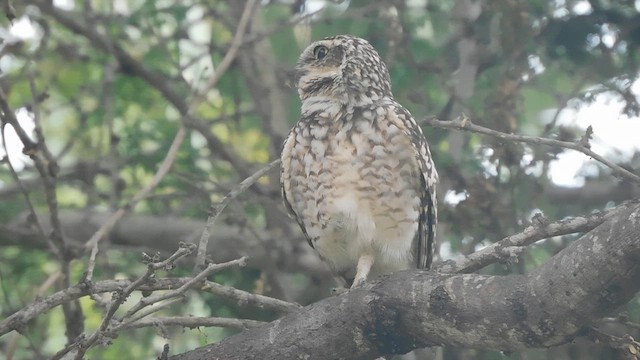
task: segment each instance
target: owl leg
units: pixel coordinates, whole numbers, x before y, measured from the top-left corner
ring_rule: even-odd
[[[355,288],[361,286],[366,281],[372,266],[374,262],[374,258],[372,254],[363,254],[358,261],[356,272],[351,288]]]

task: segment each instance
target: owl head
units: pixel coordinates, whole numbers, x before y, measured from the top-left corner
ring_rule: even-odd
[[[366,40],[348,35],[340,35],[322,39],[311,44],[300,55],[296,68],[296,80],[299,96],[303,102],[314,97],[331,98],[345,105],[361,106],[372,103],[386,96],[392,97],[389,72],[376,50]]]

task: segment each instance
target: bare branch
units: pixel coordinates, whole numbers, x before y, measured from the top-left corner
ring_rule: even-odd
[[[114,326],[114,331],[118,331],[120,329],[145,318],[159,311],[170,307],[175,304],[184,302],[184,298],[177,297],[169,300],[154,304],[144,309],[139,311],[134,315],[129,318],[125,321],[123,320],[120,325]]]
[[[589,231],[616,215],[621,211],[628,209],[631,203],[626,203],[615,208],[581,217],[570,218],[547,224],[535,224],[528,227],[520,233],[509,236],[501,240],[471,254],[442,262],[435,265],[433,270],[444,273],[472,273],[490,264],[500,261],[510,260],[513,255],[513,251],[522,251],[523,248],[540,240],[556,236]]]
[[[280,164],[280,159],[273,161],[244,180],[230,191],[219,203],[211,205],[206,225],[202,232],[198,246],[197,256],[194,271],[198,271],[204,264],[209,240],[216,220],[219,215],[226,207],[230,202],[256,182],[269,171],[274,167]]]
[[[238,51],[243,43],[243,39],[252,14],[257,3],[257,0],[249,0],[246,3],[230,46],[221,62],[216,68],[212,76],[199,94],[194,95],[190,109],[194,109],[204,98],[211,89],[215,87],[221,77],[229,67],[235,58]]]
[[[60,259],[64,259],[67,256],[64,241],[61,234],[57,208],[57,199],[55,191],[55,179],[54,177],[57,172],[55,163],[46,165],[46,160],[41,157],[45,146],[42,138],[38,139],[34,142],[28,135],[20,125],[13,110],[9,105],[7,99],[6,94],[0,88],[0,110],[2,110],[2,119],[5,124],[10,124],[18,135],[24,147],[22,152],[29,156],[37,169],[44,186],[45,195],[49,210],[49,216],[52,227],[52,233],[46,238],[50,239]],[[37,122],[36,118],[33,122]]]
[[[470,119],[464,114],[455,119],[450,121],[441,121],[434,118],[426,118],[423,123],[439,128],[463,130],[496,137],[504,140],[528,143],[538,145],[555,146],[579,151],[603,164],[611,169],[614,175],[617,174],[636,183],[640,184],[640,177],[598,154],[591,150],[584,144],[584,140],[576,142],[571,142],[545,138],[505,133],[483,127],[472,123]]]
[[[61,290],[51,295],[37,299],[32,302],[0,322],[0,336],[14,330],[22,331],[32,319],[66,302],[92,294],[121,291],[133,282],[130,280],[104,280],[89,284],[85,283],[78,284],[66,289]],[[137,289],[140,291],[151,291],[171,289],[178,287],[182,285],[192,278],[171,278],[155,279],[151,282],[147,284],[143,284]]]
[[[163,261],[156,262],[152,262],[147,265],[147,272],[120,291],[114,292],[114,298],[109,305],[106,313],[98,329],[92,335],[85,339],[83,337],[71,344],[61,351],[57,353],[55,357],[61,357],[72,350],[77,349],[75,356],[76,359],[82,359],[86,351],[99,341],[102,337],[111,337],[110,325],[115,313],[126,300],[132,292],[138,289],[142,284],[147,283],[153,274],[159,269],[174,266],[175,261],[192,253],[194,249],[193,244],[182,244],[173,254]]]
[[[101,33],[91,26],[87,26],[77,19],[72,13],[58,8],[48,1],[36,0],[25,0],[25,3],[35,4],[45,13],[51,16],[67,29],[88,39],[93,46],[113,56],[119,63],[122,68],[126,68],[131,74],[140,78],[162,94],[176,109],[182,116],[182,122],[188,128],[195,129],[205,137],[211,152],[219,156],[230,163],[238,172],[242,176],[247,176],[248,174],[243,163],[237,159],[235,155],[226,148],[224,143],[211,133],[209,126],[202,121],[191,115],[192,111],[185,98],[182,94],[174,89],[174,80],[163,74],[154,70],[138,60],[124,49],[121,45]]]
[[[638,331],[640,331],[640,323],[637,323],[630,321],[629,316],[621,314],[615,317],[607,317],[600,319],[599,318],[599,322],[608,323],[616,323],[624,325],[634,329]]]
[[[282,250],[257,245],[257,241],[243,224],[233,224],[217,221],[215,227],[215,235],[210,240],[207,254],[216,262],[224,262],[244,256],[249,256],[249,265],[254,268],[264,269],[276,263],[281,271],[312,273],[316,276],[329,276],[328,270],[307,245],[301,233],[292,231],[292,235],[280,238],[267,233],[263,234],[271,241],[276,241]],[[119,221],[109,234],[109,244],[124,250],[141,249],[148,251],[160,251],[164,254],[171,254],[175,250],[177,241],[198,242],[198,236],[206,225],[206,221],[185,217],[130,214]],[[84,239],[90,237],[112,214],[100,211],[65,210],[61,214],[63,229],[71,246],[84,246]],[[41,249],[46,248],[46,241],[39,236],[36,231],[28,226],[28,216],[22,215],[17,217],[7,225],[0,225],[0,246],[19,246],[23,248]],[[285,249],[295,247],[298,256],[289,256]],[[50,226],[45,217],[42,222],[46,233]]]
[[[35,225],[43,239],[48,239],[47,235],[46,235],[32,201],[26,188],[22,181],[18,175],[13,165],[9,156],[9,151],[7,147],[6,134],[6,124],[8,123],[3,123],[0,129],[3,147],[5,154],[5,160],[8,166],[11,174],[13,178],[24,197],[32,219],[31,219]],[[51,250],[56,253],[57,249],[55,246],[51,246]],[[52,243],[48,242],[50,245],[54,245]]]
[[[187,290],[191,289],[203,282],[209,274],[234,266],[239,266],[241,267],[246,266],[247,257],[244,257],[239,259],[220,264],[210,264],[203,270],[180,287],[174,290],[165,293],[143,297],[139,302],[126,312],[122,319],[125,319],[132,316],[140,310],[148,306],[160,301],[183,296]]]
[[[51,242],[52,247],[60,262],[63,275],[62,282],[64,287],[68,287],[70,283],[70,263],[72,256],[68,251],[61,227],[56,189],[56,178],[59,168],[47,146],[40,126],[39,99],[33,78],[29,77],[29,82],[33,100],[34,123],[36,140],[32,141],[20,125],[13,110],[9,105],[5,94],[0,88],[0,109],[2,110],[3,132],[5,124],[11,124],[24,146],[23,153],[27,154],[33,162],[43,183],[43,188],[48,209],[51,232],[46,238]],[[82,309],[78,301],[63,304],[63,310],[65,317],[66,334],[70,341],[78,336],[84,329]],[[40,221],[35,214],[38,227],[42,229]]]
[[[621,337],[608,334],[592,326],[589,330],[589,336],[595,341],[605,343],[610,347],[619,351],[621,356],[616,358],[625,359],[636,360],[640,354],[640,342],[634,340],[634,338],[628,335]]]
[[[171,168],[177,156],[178,151],[185,137],[186,133],[184,127],[180,127],[174,138],[174,139],[158,170],[151,181],[137,193],[133,197],[127,204],[116,211],[110,217],[94,234],[85,245],[85,249],[91,249],[91,252],[86,271],[84,276],[86,281],[91,281],[95,264],[99,241],[105,237],[114,226],[118,220],[122,218],[128,211],[134,208],[136,204],[147,196],[160,182],[164,178]]]
[[[233,300],[240,306],[251,305],[263,308],[271,309],[282,313],[286,313],[300,309],[300,305],[273,298],[257,294],[251,293],[213,282],[207,281],[202,290],[207,291],[213,294]]]

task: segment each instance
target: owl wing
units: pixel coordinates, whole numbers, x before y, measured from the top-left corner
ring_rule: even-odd
[[[284,204],[289,216],[295,219],[304,234],[307,241],[312,248],[314,247],[305,227],[301,217],[293,208],[289,200],[291,193],[291,159],[296,141],[296,136],[298,132],[298,128],[296,125],[289,133],[284,143],[281,155],[281,171],[280,176],[281,192]]]
[[[433,162],[427,142],[420,127],[410,113],[399,104],[395,108],[395,110],[388,115],[397,118],[390,121],[397,123],[404,132],[410,139],[419,168],[420,182],[419,196],[420,196],[421,207],[419,213],[419,227],[414,240],[414,252],[416,256],[416,260],[417,268],[430,268],[432,262],[435,249],[435,241],[437,221],[437,210],[436,187],[438,179],[438,175]]]

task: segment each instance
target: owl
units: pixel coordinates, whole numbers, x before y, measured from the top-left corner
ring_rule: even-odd
[[[301,117],[286,139],[281,156],[281,191],[286,208],[299,225],[308,242],[322,260],[327,263],[342,286],[356,287],[379,275],[410,268],[429,268],[433,259],[437,220],[436,199],[437,175],[426,140],[421,129],[407,109],[394,100],[388,69],[375,49],[365,40],[347,34],[322,39],[309,45],[300,55],[296,68],[296,84],[301,103]]]

